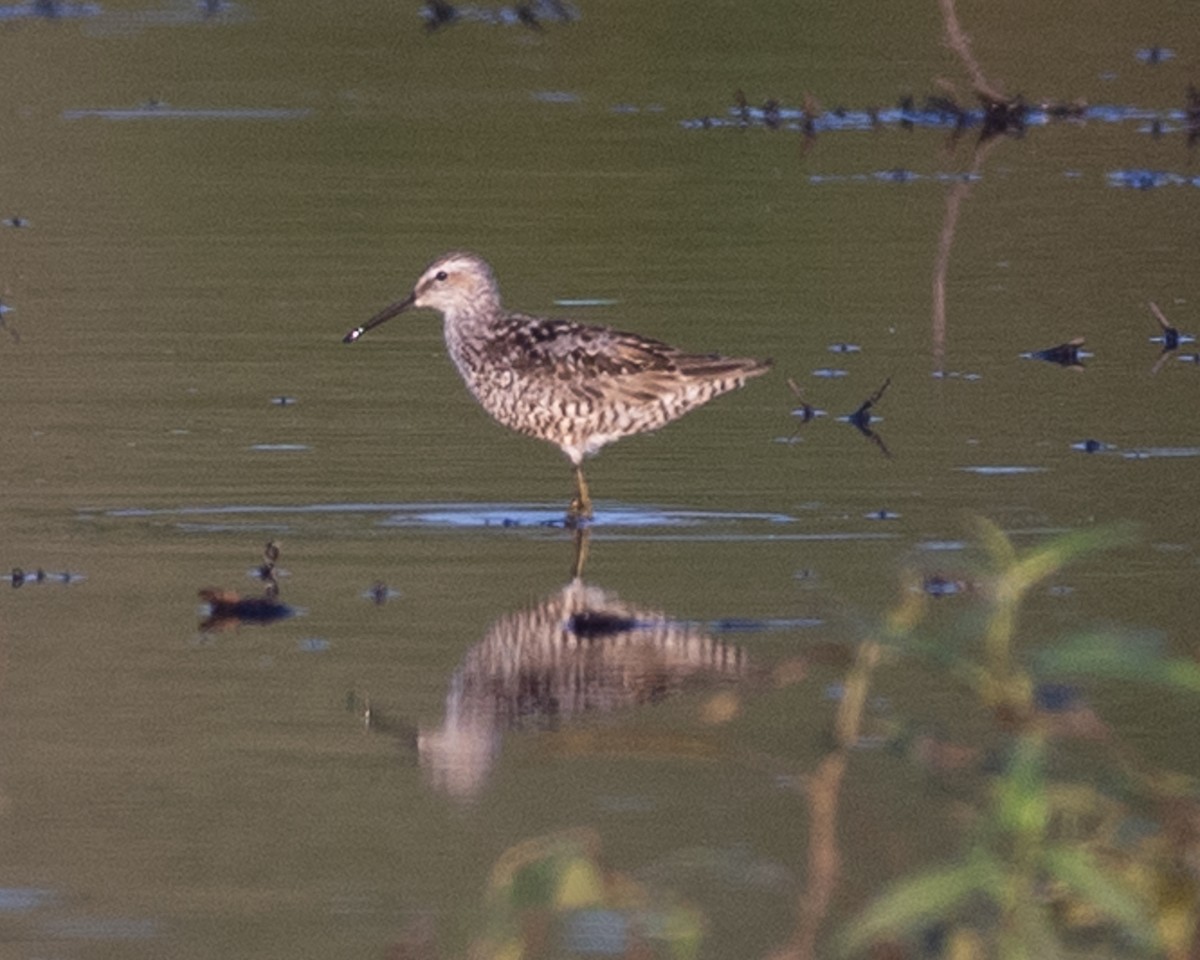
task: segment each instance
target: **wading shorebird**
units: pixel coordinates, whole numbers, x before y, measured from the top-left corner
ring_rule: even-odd
[[[556,444],[575,467],[576,493],[566,514],[569,526],[592,518],[592,506],[582,468],[583,459],[622,437],[658,429],[693,409],[769,370],[771,360],[690,354],[654,339],[605,327],[511,312],[502,307],[498,284],[489,265],[477,255],[461,251],[446,254],[427,266],[409,295],[387,307],[342,338],[345,343],[355,342],[366,332],[410,308],[428,308],[442,313],[447,351],[473,396],[492,417],[512,430]]]

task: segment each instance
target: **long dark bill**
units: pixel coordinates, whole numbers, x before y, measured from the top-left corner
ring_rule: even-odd
[[[416,296],[415,292],[404,299],[396,302],[383,309],[364,324],[348,332],[343,338],[343,343],[353,343],[368,331],[378,326],[412,306]]]

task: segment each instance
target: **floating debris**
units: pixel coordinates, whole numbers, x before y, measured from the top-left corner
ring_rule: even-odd
[[[962,594],[974,589],[974,585],[962,579],[948,577],[938,574],[930,574],[923,578],[921,586],[922,591],[930,596],[938,598]]]
[[[1175,173],[1138,168],[1112,171],[1107,175],[1110,186],[1129,188],[1139,190],[1148,190],[1166,186],[1200,186],[1200,177],[1193,177]]]
[[[442,0],[429,0],[422,9],[421,14],[426,20],[426,31],[432,31],[451,24],[459,18],[459,11],[451,4]]]
[[[845,182],[899,182],[906,183],[921,180],[944,183],[949,182],[975,182],[982,179],[982,175],[974,172],[920,174],[906,170],[902,171],[892,170],[869,173],[847,174],[811,174],[808,181],[815,184]]]
[[[87,579],[85,575],[68,571],[54,572],[48,572],[40,567],[33,570],[27,571],[20,567],[14,567],[9,574],[0,578],[8,580],[13,588],[19,588],[27,584],[57,583],[67,586]]]
[[[568,23],[581,19],[580,13],[574,5],[560,0],[528,0],[511,5],[487,6],[476,4],[453,4],[444,0],[428,0],[420,10],[420,15],[425,21],[425,31],[432,32],[459,22],[475,22],[506,26],[519,25],[540,32],[546,23]]]
[[[631,115],[641,113],[661,113],[665,112],[665,106],[660,103],[651,103],[641,106],[631,103],[620,103],[613,105],[610,109],[614,113]]]
[[[894,168],[896,169],[876,172],[874,175],[875,179],[885,182],[890,182],[907,183],[921,178],[916,172],[901,168]]]
[[[60,19],[94,17],[99,15],[102,11],[99,4],[62,2],[58,0],[32,0],[28,3],[0,6],[0,21],[15,19]]]
[[[1137,60],[1142,63],[1148,65],[1157,65],[1166,62],[1175,58],[1176,54],[1174,50],[1161,46],[1155,45],[1150,47],[1137,50],[1134,55]]]
[[[1137,460],[1142,460],[1166,458],[1190,458],[1200,456],[1200,447],[1152,447],[1127,451],[1123,455],[1124,459]]]
[[[824,133],[892,128],[908,131],[920,128],[948,131],[955,140],[966,131],[977,130],[980,142],[1002,135],[1021,137],[1028,129],[1063,122],[1137,123],[1152,132],[1163,134],[1187,129],[1190,143],[1200,137],[1200,97],[1193,97],[1194,88],[1190,87],[1186,109],[1156,109],[1110,104],[1090,105],[1081,101],[1029,103],[1022,96],[1010,97],[977,91],[978,104],[965,106],[943,93],[929,95],[920,105],[913,96],[902,97],[894,107],[822,110],[813,97],[806,95],[802,106],[789,106],[774,98],[765,99],[760,107],[751,104],[742,90],[734,91],[734,105],[723,115],[688,118],[681,121],[683,129],[709,130],[723,128],[743,130],[752,127],[803,134],[807,142]],[[893,170],[870,175],[877,179],[904,182],[919,178],[909,170]]]
[[[956,379],[968,382],[979,382],[982,378],[982,374],[971,372],[935,370],[931,372],[932,379]]]
[[[1021,358],[1040,360],[1073,369],[1084,370],[1082,360],[1092,358],[1094,355],[1081,349],[1086,341],[1083,337],[1078,337],[1064,343],[1042,350],[1027,352],[1020,354]]]
[[[571,103],[578,103],[581,99],[580,95],[567,91],[538,91],[531,94],[531,98],[540,102],[560,104]]]
[[[368,599],[377,605],[381,606],[390,600],[398,598],[402,595],[400,591],[390,588],[382,581],[378,581],[360,595],[364,598]]]

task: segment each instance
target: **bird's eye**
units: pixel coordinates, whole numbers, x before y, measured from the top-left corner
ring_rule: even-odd
[[[447,278],[447,273],[444,271],[439,271],[435,276],[436,281],[445,281]]]

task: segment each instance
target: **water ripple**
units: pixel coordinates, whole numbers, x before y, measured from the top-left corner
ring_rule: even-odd
[[[159,507],[79,508],[80,520],[138,520],[167,524],[185,533],[294,532],[306,523],[316,523],[322,518],[350,520],[358,518],[383,528],[439,530],[497,530],[512,529],[533,533],[561,533],[564,528],[564,507],[556,504],[466,503],[458,502],[404,503],[337,502],[300,504],[238,504]],[[771,512],[697,510],[647,505],[598,504],[591,528],[597,537],[609,539],[747,541],[853,542],[897,539],[901,534],[839,527],[797,530],[795,516]],[[841,525],[846,520],[839,517],[831,522]]]

